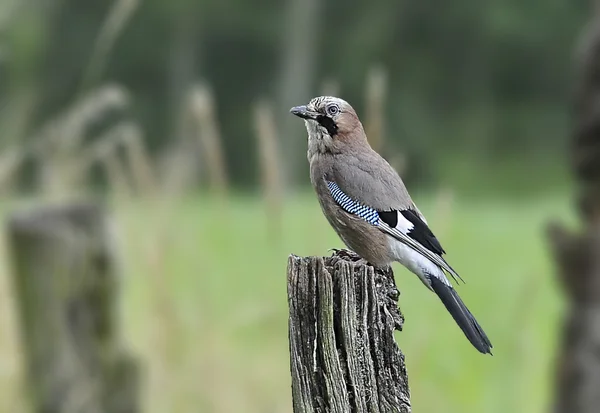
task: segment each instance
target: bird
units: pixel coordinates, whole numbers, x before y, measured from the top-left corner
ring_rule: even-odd
[[[352,106],[343,99],[330,96],[322,96],[311,99],[309,104],[292,107],[289,112],[304,120],[308,135],[308,146],[307,155],[310,167],[310,179],[325,217],[347,247],[373,266],[386,269],[394,262],[398,262],[420,278],[423,284],[437,295],[469,341],[482,354],[491,354],[492,344],[480,325],[460,297],[446,275],[450,275],[455,282],[462,279],[443,257],[445,251],[429,227],[427,221],[411,198],[400,176],[388,162],[370,146],[362,124]]]

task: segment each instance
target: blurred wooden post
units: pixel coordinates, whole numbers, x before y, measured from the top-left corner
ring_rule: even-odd
[[[204,85],[198,85],[192,91],[190,97],[190,110],[194,120],[202,150],[202,158],[206,164],[211,190],[219,196],[225,198],[228,191],[228,179],[226,169],[226,164],[222,147],[222,141],[218,124],[218,120],[216,110],[216,105],[212,92]]]
[[[549,229],[549,236],[559,268],[559,278],[565,293],[568,305],[563,328],[562,347],[559,353],[554,413],[597,413],[600,405],[600,216],[600,108],[598,104],[600,97],[600,10],[596,10],[592,23],[584,35],[579,56],[577,86],[575,97],[574,123],[575,128],[571,145],[572,168],[578,181],[579,193],[579,211],[585,228],[578,233],[567,230],[559,224],[552,224]]]
[[[14,189],[17,173],[25,157],[24,151],[18,148],[15,148],[7,151],[0,157],[0,197],[7,197]]]
[[[104,171],[105,171],[109,186],[112,195],[119,199],[123,199],[130,198],[132,191],[132,186],[128,179],[118,153],[116,150],[105,154],[100,158]]]
[[[13,216],[7,226],[14,267],[13,284],[16,290],[27,373],[29,394],[34,413],[139,413],[138,396],[139,376],[137,364],[124,350],[120,339],[117,317],[118,270],[114,236],[105,213],[98,206],[81,204],[72,206],[46,208]]]
[[[146,196],[156,195],[157,191],[157,180],[155,176],[152,164],[151,159],[145,146],[141,130],[137,125],[132,124],[128,129],[124,137],[123,143],[126,150],[127,159],[132,178],[134,179],[136,188],[139,194]]]
[[[391,269],[384,271],[359,263],[356,254],[342,250],[327,258],[289,256],[288,268],[289,334],[292,383],[293,413],[393,413],[407,413],[411,411],[407,374],[403,355],[394,338],[394,330],[401,330],[404,319],[397,306],[398,294]]]
[[[256,103],[254,109],[255,126],[256,132],[258,151],[260,156],[261,178],[264,197],[266,202],[268,219],[267,221],[271,232],[277,240],[280,238],[282,220],[283,198],[282,169],[280,163],[280,153],[277,144],[277,134],[275,120],[272,108],[267,101],[261,100]]]
[[[384,123],[385,105],[387,85],[387,75],[382,67],[376,66],[371,68],[368,74],[366,85],[366,105],[365,130],[370,144],[376,151],[380,151],[384,145]]]
[[[288,114],[289,109],[294,106],[307,103],[311,97],[316,72],[318,67],[319,36],[324,33],[322,19],[325,3],[318,0],[285,0],[285,10],[282,16],[283,20],[281,42],[281,65],[277,99],[275,109],[275,118],[279,123],[278,128],[284,167],[285,177],[284,181],[286,190],[294,189],[300,183],[305,182],[304,160],[306,149],[305,132],[297,124],[297,120]]]

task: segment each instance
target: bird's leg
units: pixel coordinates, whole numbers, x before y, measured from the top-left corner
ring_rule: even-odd
[[[371,263],[367,260],[361,257],[356,253],[350,250],[344,249],[331,248],[327,251],[335,253],[334,255],[342,254],[346,257],[351,259],[355,265],[360,266],[364,265],[365,266],[369,266],[385,270],[391,267],[389,266],[379,267]]]

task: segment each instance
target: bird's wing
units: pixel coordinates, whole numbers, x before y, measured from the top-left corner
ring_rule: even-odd
[[[380,211],[393,210],[402,210],[415,207],[401,179],[395,170],[378,154],[371,150],[347,154],[337,154],[327,178],[333,181],[351,198]]]
[[[393,209],[381,210],[370,205],[362,199],[357,199],[348,195],[343,187],[333,180],[325,178],[329,190],[336,203],[344,210],[363,219],[414,250],[449,273],[455,280],[461,278],[456,272],[442,257],[445,252],[435,236],[421,217],[420,213],[414,208]]]

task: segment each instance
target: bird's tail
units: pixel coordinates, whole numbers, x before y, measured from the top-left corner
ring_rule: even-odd
[[[491,354],[492,345],[487,336],[472,314],[463,302],[456,291],[451,287],[436,277],[431,277],[431,287],[441,300],[467,338],[477,350],[484,354]]]

